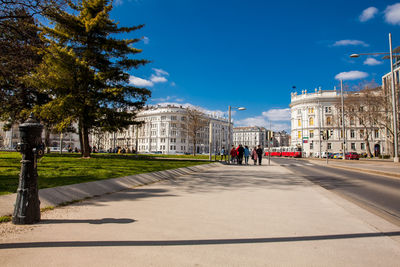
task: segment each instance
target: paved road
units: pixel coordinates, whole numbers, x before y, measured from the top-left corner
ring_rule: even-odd
[[[319,165],[300,160],[283,158],[274,158],[273,161],[279,165],[288,168],[297,174],[301,175],[312,182],[338,194],[373,212],[383,217],[400,226],[400,179],[390,178],[384,176],[364,173],[360,172],[335,168],[331,168],[318,164]]]
[[[297,175],[293,175],[288,169],[278,165],[268,166],[231,166],[227,165],[210,169],[206,171],[95,198],[73,205],[46,212],[41,223],[33,226],[15,226],[8,224],[0,224],[0,252],[1,266],[186,266],[398,266],[400,261],[400,227],[391,224]]]

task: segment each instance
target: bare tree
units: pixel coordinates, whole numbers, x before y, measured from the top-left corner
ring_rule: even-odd
[[[392,98],[390,90],[386,89],[387,90],[381,90],[381,92],[377,99],[377,104],[376,102],[377,108],[376,123],[379,127],[384,129],[387,139],[391,146],[390,154],[394,157],[394,138],[393,119],[393,115],[392,117],[393,111]],[[399,96],[399,88],[397,85],[396,91],[396,95]],[[397,130],[400,126],[400,121],[397,119]],[[396,99],[397,102],[396,107],[399,103],[399,99],[397,96]],[[399,138],[399,132],[397,138]]]
[[[186,116],[187,118],[186,129],[189,140],[189,142],[193,144],[193,155],[196,155],[196,146],[201,138],[201,134],[204,133],[205,128],[209,125],[210,120],[205,113],[193,107],[189,107],[187,108],[186,109]]]
[[[370,144],[370,139],[374,131],[380,128],[377,122],[381,116],[381,105],[380,101],[381,95],[381,87],[371,88],[366,86],[348,93],[344,101],[344,108],[347,119],[351,127],[357,124],[362,128],[360,131],[360,136],[365,142],[366,146],[366,150],[368,157],[372,157],[371,149]]]

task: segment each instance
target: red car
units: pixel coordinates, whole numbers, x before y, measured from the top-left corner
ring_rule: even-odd
[[[359,160],[360,157],[358,153],[354,152],[349,152],[351,153],[347,153],[346,152],[345,159],[352,160]]]

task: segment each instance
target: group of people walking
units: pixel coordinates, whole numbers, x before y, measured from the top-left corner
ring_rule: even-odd
[[[250,156],[254,163],[255,166],[258,163],[260,166],[262,161],[263,150],[259,144],[258,147],[255,147],[251,150],[246,146],[243,147],[241,143],[239,146],[235,148],[233,144],[229,154],[230,158],[229,162],[232,164],[236,164],[241,165],[243,164],[243,160],[244,158],[244,163],[245,165],[249,165],[249,157],[250,159]],[[226,153],[224,148],[222,148],[221,155],[221,160],[225,159],[226,161]]]

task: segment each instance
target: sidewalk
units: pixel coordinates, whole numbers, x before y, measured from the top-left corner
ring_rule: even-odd
[[[29,226],[15,226],[11,224],[0,224],[0,255],[3,266],[289,266],[398,266],[400,259],[400,228],[360,208],[282,167],[272,163],[272,166],[247,166],[225,165],[153,184],[98,197],[76,204],[46,212],[40,224]]]
[[[351,170],[359,171],[368,173],[389,176],[395,178],[400,178],[400,164],[389,161],[384,160],[380,161],[372,160],[350,160],[332,159],[328,159],[328,166],[331,167],[341,168]],[[306,160],[312,163],[322,165],[326,165],[326,159],[310,158],[303,158],[302,160]]]
[[[74,201],[81,200],[96,196],[99,196],[124,190],[135,187],[153,183],[163,180],[177,177],[195,172],[200,172],[220,165],[217,163],[211,163],[204,165],[199,165],[149,173],[145,173],[118,178],[70,185],[56,187],[52,188],[40,189],[39,192],[40,205],[41,209],[48,207],[53,207],[69,203]],[[14,210],[14,206],[16,199],[16,193],[0,196],[0,216],[8,216],[12,214]]]

